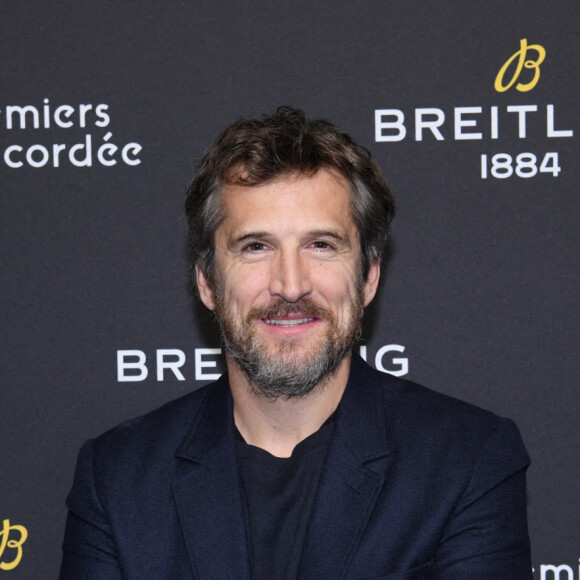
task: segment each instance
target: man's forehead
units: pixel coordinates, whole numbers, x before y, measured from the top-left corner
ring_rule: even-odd
[[[239,226],[243,223],[258,223],[262,220],[285,223],[285,218],[300,221],[303,225],[309,222],[312,228],[314,223],[319,222],[322,229],[327,228],[339,222],[345,227],[349,227],[352,221],[351,198],[351,187],[344,177],[335,172],[322,170],[313,175],[293,174],[283,176],[258,185],[225,184],[222,189],[223,219],[221,226]]]
[[[297,193],[323,193],[325,201],[345,201],[345,193],[348,194],[346,200],[350,202],[351,190],[350,183],[336,170],[323,168],[313,173],[294,172],[282,175],[258,184],[249,184],[242,182],[229,182],[222,185],[221,191],[222,201],[226,204],[238,201],[242,203],[251,202],[252,198],[265,202],[270,198],[273,203]],[[308,196],[301,201],[308,203]],[[258,191],[262,195],[255,195]]]

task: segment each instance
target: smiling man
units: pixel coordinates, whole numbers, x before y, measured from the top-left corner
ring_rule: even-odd
[[[529,460],[513,422],[419,386],[373,370],[353,354],[363,312],[376,293],[389,224],[394,212],[393,200],[378,167],[368,152],[330,122],[307,120],[301,111],[284,107],[262,119],[242,119],[226,129],[202,159],[186,199],[191,254],[200,300],[215,314],[226,352],[227,373],[217,382],[86,443],[80,453],[73,488],[67,502],[69,508],[61,578],[154,579],[170,578],[279,579],[518,579],[531,578],[525,499],[525,473]]]

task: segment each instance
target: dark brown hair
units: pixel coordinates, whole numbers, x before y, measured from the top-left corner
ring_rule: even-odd
[[[224,130],[202,159],[187,193],[185,208],[189,229],[189,249],[192,265],[198,265],[210,283],[214,283],[215,232],[224,219],[221,189],[224,184],[256,186],[287,175],[298,174],[312,175],[321,169],[335,170],[351,184],[352,196],[352,216],[359,233],[362,258],[362,275],[365,280],[372,262],[381,260],[387,242],[389,225],[395,212],[394,201],[377,164],[367,149],[357,144],[347,133],[326,120],[308,120],[302,110],[280,106],[275,114],[258,119],[240,119]]]

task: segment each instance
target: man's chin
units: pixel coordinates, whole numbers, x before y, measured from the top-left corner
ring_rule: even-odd
[[[284,364],[295,365],[299,367],[305,364],[327,350],[327,345],[325,340],[317,339],[308,340],[293,338],[283,339],[272,342],[258,344],[258,347],[264,359],[280,364]]]
[[[271,398],[284,398],[303,397],[319,386],[325,385],[330,377],[334,376],[345,357],[351,350],[356,332],[354,324],[358,319],[353,316],[353,327],[339,328],[333,323],[321,324],[324,320],[320,316],[318,323],[302,332],[272,331],[256,318],[247,321],[246,325],[237,327],[225,323],[225,318],[221,318],[222,337],[231,361],[246,375],[253,390]]]
[[[330,377],[334,375],[348,351],[347,349],[335,349],[333,344],[328,341],[319,341],[315,344],[310,346],[300,344],[293,348],[287,348],[287,343],[276,349],[271,345],[267,348],[261,348],[256,344],[257,349],[253,350],[253,354],[243,360],[236,360],[241,369],[245,371],[255,391],[264,395],[275,398],[282,396],[286,398],[303,397],[318,387],[324,385]]]

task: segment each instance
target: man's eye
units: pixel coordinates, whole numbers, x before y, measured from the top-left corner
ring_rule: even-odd
[[[253,252],[261,251],[265,249],[265,244],[258,242],[254,242],[248,245],[244,248],[248,251]]]
[[[316,249],[330,249],[330,245],[326,242],[321,241],[317,241],[312,244],[312,246]]]

